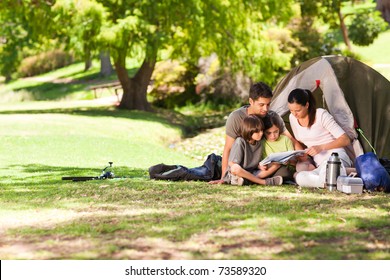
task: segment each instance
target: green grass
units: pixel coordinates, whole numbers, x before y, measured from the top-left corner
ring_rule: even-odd
[[[181,129],[173,127],[166,121],[153,114],[140,112],[130,112],[117,110],[110,107],[93,107],[63,108],[60,103],[52,103],[53,109],[49,108],[50,103],[46,103],[47,109],[32,110],[34,103],[29,103],[24,111],[21,107],[5,109],[0,107],[1,133],[2,144],[0,150],[0,162],[17,165],[21,163],[26,164],[34,164],[54,166],[77,166],[98,167],[112,160],[119,165],[134,166],[145,168],[152,162],[167,160],[184,160],[182,156],[170,157],[170,151],[169,144],[179,141],[181,136]],[[35,103],[36,108],[41,108],[39,103]]]
[[[390,30],[387,31],[382,33],[381,33],[377,39],[376,39],[372,45],[364,47],[358,46],[353,46],[354,51],[358,52],[362,57],[362,59],[368,63],[373,65],[376,64],[390,64],[390,57],[388,47],[388,45],[390,41]]]
[[[365,47],[353,46],[353,51],[358,53],[362,57],[362,61],[371,66],[385,77],[390,81],[390,52],[388,48],[390,41],[390,30],[380,34],[378,38],[377,38],[372,45]]]
[[[205,139],[199,137],[186,142],[187,156],[178,148],[169,148],[170,143],[180,138],[181,131],[160,115],[140,112],[119,111],[106,107],[72,107],[67,103],[45,103],[45,108],[38,102],[0,108],[0,167],[1,185],[0,189],[1,259],[390,259],[390,223],[388,216],[390,209],[388,195],[382,193],[351,195],[299,188],[292,186],[270,187],[259,186],[239,187],[227,185],[210,185],[205,182],[182,182],[156,181],[148,179],[147,167],[158,163],[179,164],[191,167],[200,165],[203,160],[190,158],[191,152],[197,156]],[[128,178],[99,181],[77,182],[62,181],[61,176],[78,175],[98,175],[108,161],[114,161],[114,174]]]
[[[99,61],[94,61],[93,65],[88,71],[84,71],[84,63],[77,63],[48,73],[33,77],[15,80],[6,84],[0,84],[0,102],[15,103],[22,101],[61,101],[84,100],[90,100],[95,98],[93,91],[90,90],[90,87],[97,84],[117,80],[117,77],[115,73],[107,77],[101,77],[99,73],[100,69]],[[133,59],[128,59],[127,66],[129,75],[132,76],[135,72],[139,63]],[[107,89],[99,91],[98,97],[110,96],[114,93]]]

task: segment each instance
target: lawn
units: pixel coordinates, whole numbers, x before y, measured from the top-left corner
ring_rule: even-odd
[[[181,129],[162,114],[122,111],[106,106],[81,105],[77,103],[35,102],[0,107],[0,174],[1,178],[0,197],[0,259],[390,259],[390,205],[388,193],[365,193],[361,195],[350,195],[318,189],[304,189],[293,186],[268,187],[260,186],[241,187],[226,185],[210,185],[205,182],[183,182],[155,181],[148,178],[147,167],[158,163],[179,164],[191,167],[201,165],[201,158],[211,150],[205,148],[212,137],[206,133],[185,141],[185,150],[179,141],[182,134]],[[98,176],[108,161],[113,161],[115,175],[123,178],[82,182],[63,181],[60,177],[73,175]],[[210,133],[223,143],[223,131],[215,128]]]

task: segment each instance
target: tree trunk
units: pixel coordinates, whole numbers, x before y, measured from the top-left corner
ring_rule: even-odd
[[[5,83],[7,83],[11,82],[12,78],[11,74],[6,74],[5,77]]]
[[[377,4],[376,9],[380,11],[382,13],[382,17],[389,23],[390,23],[390,0],[377,0]]]
[[[85,62],[85,66],[84,71],[85,71],[89,70],[92,66],[92,61],[89,57],[89,59],[86,59]]]
[[[85,66],[84,71],[85,71],[89,70],[92,66],[92,56],[90,48],[85,44],[84,45],[83,49],[84,53],[84,62]]]
[[[104,77],[111,76],[109,75],[113,74],[114,70],[110,60],[110,55],[109,51],[103,50],[100,53],[100,75]]]
[[[148,111],[152,111],[151,107],[147,100],[147,88],[150,82],[151,77],[155,66],[156,60],[156,54],[152,57],[147,57],[133,78],[129,78],[125,64],[123,60],[121,63],[119,59],[116,63],[115,61],[115,66],[117,73],[118,78],[122,86],[123,90],[123,94],[122,99],[119,105],[119,108],[134,110]]]
[[[348,31],[344,21],[344,18],[342,14],[340,8],[338,11],[338,15],[340,22],[340,26],[343,38],[344,41],[349,51],[352,51],[352,48],[348,34]]]

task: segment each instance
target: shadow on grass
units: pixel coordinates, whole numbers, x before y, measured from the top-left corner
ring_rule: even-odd
[[[62,177],[71,177],[86,176],[97,177],[101,175],[103,168],[64,167],[35,164],[31,164],[27,165],[11,165],[6,168],[2,168],[2,172],[16,175],[8,175],[3,182],[6,185],[11,187],[17,187],[20,183],[24,187],[32,187],[36,186],[47,187],[47,186],[51,187],[53,183],[59,184],[68,182],[79,183],[66,180],[62,180]],[[111,169],[115,175],[115,179],[106,179],[109,181],[116,179],[145,178],[147,171],[143,169],[120,166],[116,166]],[[20,174],[15,174],[15,170],[19,170]],[[105,180],[95,180],[98,181],[107,181]],[[25,192],[28,192],[27,188]]]
[[[34,248],[40,244],[34,256],[39,258],[39,254],[48,258],[145,259],[346,259],[373,259],[390,257],[390,222],[384,213],[389,213],[388,197],[384,194],[360,196],[341,196],[329,195],[325,192],[305,191],[297,197],[295,187],[275,188],[254,187],[248,188],[220,185],[211,187],[205,182],[172,182],[147,180],[145,170],[121,167],[120,171],[133,175],[130,179],[99,182],[65,183],[57,178],[71,172],[83,175],[90,170],[83,168],[68,168],[31,165],[23,167],[24,172],[32,174],[36,172],[54,172],[48,177],[57,184],[47,183],[45,179],[26,178],[34,184],[27,184],[15,199],[33,209],[38,206],[52,212],[58,208],[68,211],[74,211],[77,204],[78,216],[71,215],[59,221],[41,225],[21,226],[9,230],[7,236],[21,240]],[[21,187],[18,182],[5,187],[11,192]],[[88,248],[79,244],[83,239]],[[354,214],[354,210],[359,210],[359,214]],[[10,197],[4,197],[8,203]]]
[[[286,249],[275,256],[282,259],[367,259],[389,259],[390,255],[390,224],[387,217],[378,216],[369,218],[356,217],[352,217],[347,221],[354,226],[353,229],[344,229],[336,227],[312,232],[308,230],[304,231],[297,229],[292,230],[288,237],[283,237],[284,241],[292,245],[290,249]]]
[[[63,114],[84,116],[91,117],[105,117],[120,118],[132,120],[139,120],[153,122],[158,122],[167,125],[178,125],[184,132],[185,116],[178,113],[177,114],[163,111],[160,113],[154,113],[139,111],[129,110],[125,110],[119,109],[114,106],[90,107],[87,106],[83,107],[82,106],[75,108],[57,108],[43,109],[21,110],[13,110],[5,111],[7,110],[0,111],[0,114],[10,114],[8,115],[17,114]]]
[[[89,87],[97,84],[111,82],[118,79],[117,78],[116,74],[112,75],[108,77],[103,77],[97,72],[83,75],[83,71],[79,71],[71,74],[62,76],[58,78],[52,82],[45,82],[39,83],[35,85],[29,86],[23,86],[15,88],[15,95],[19,91],[24,91],[30,93],[32,98],[36,101],[49,100],[59,100],[67,96],[80,91],[89,91]],[[127,71],[131,78],[136,72],[138,68],[132,68]],[[70,82],[65,80],[68,78],[76,77],[79,75],[83,76],[80,78],[72,79]]]
[[[226,121],[225,117],[229,114],[225,112],[217,112],[210,114],[201,114],[190,116],[185,115],[175,111],[160,109],[156,109],[155,113],[133,110],[127,110],[119,109],[114,106],[91,107],[85,106],[81,106],[76,108],[57,108],[43,109],[21,110],[6,110],[0,111],[0,114],[64,114],[85,116],[92,117],[106,117],[121,118],[135,120],[140,120],[154,122],[158,122],[167,125],[174,125],[179,127],[182,131],[184,137],[191,137],[196,135],[203,130],[223,126]]]
[[[347,259],[380,259],[389,257],[388,243],[389,231],[389,225],[376,228],[375,232],[358,226],[352,230],[339,230],[333,229],[315,232],[300,232],[294,229],[283,229],[293,231],[292,236],[287,240],[275,234],[271,236],[263,236],[269,230],[260,226],[257,232],[233,227],[229,224],[238,220],[245,221],[246,215],[242,213],[242,207],[231,207],[228,202],[224,207],[219,208],[224,213],[203,209],[203,214],[190,211],[176,215],[173,208],[170,213],[164,213],[164,209],[138,209],[139,215],[135,208],[132,215],[124,214],[119,207],[111,207],[112,214],[97,214],[83,218],[73,218],[63,223],[59,223],[49,229],[45,227],[23,227],[12,230],[9,234],[21,237],[27,242],[34,244],[36,239],[48,241],[49,246],[40,247],[40,251],[45,251],[52,259],[65,258],[89,258],[91,253],[81,257],[86,248],[74,246],[71,251],[61,249],[65,242],[73,241],[73,245],[78,240],[83,239],[86,243],[99,244],[99,251],[94,250],[92,245],[90,249],[96,259],[180,259],[184,258],[195,259]],[[378,224],[385,223],[384,218],[376,218],[368,219]],[[364,224],[368,220],[356,217],[356,224]],[[88,209],[92,212],[102,210],[97,206]],[[267,210],[264,215],[269,216]],[[142,213],[150,211],[147,215]],[[280,218],[277,214],[274,218]]]

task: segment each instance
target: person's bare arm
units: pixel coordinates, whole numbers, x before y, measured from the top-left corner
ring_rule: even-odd
[[[226,135],[225,139],[225,143],[223,152],[222,157],[222,172],[221,179],[219,180],[210,181],[209,183],[214,184],[219,184],[223,183],[223,181],[222,179],[226,172],[228,165],[228,160],[232,146],[233,146],[235,139],[227,135]]]
[[[297,150],[304,150],[304,146],[292,136],[290,132],[286,129],[282,134],[288,137],[293,143],[294,149]]]
[[[314,146],[308,148],[306,153],[312,156],[314,156],[322,151],[345,147],[346,146],[350,144],[350,140],[346,133],[345,133],[333,141],[326,144]]]
[[[281,164],[277,163],[272,163],[267,166],[262,166],[261,168],[259,164],[259,168],[261,171],[258,176],[258,177],[262,179],[270,177],[273,174],[281,167]]]

